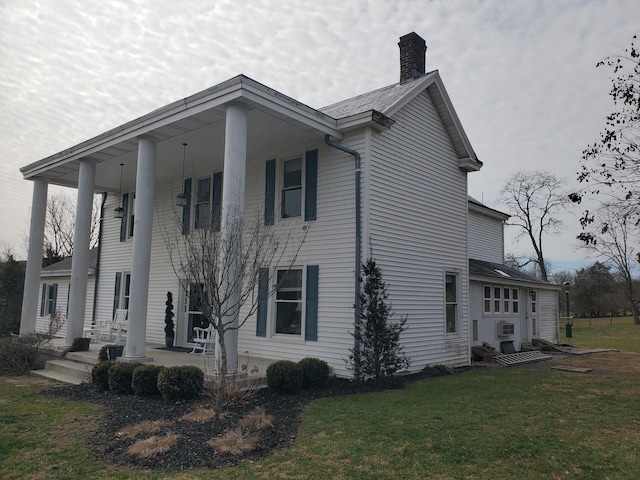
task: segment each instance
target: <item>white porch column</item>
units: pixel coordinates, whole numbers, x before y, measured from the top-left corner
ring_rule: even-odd
[[[244,211],[245,182],[247,139],[247,115],[246,106],[239,104],[229,104],[226,110],[225,144],[224,161],[221,227],[221,236],[223,243],[221,265],[228,265],[226,278],[233,279],[224,285],[232,290],[229,296],[229,304],[232,308],[233,314],[223,317],[224,324],[230,324],[237,328],[239,315],[239,305],[240,287],[237,275],[241,258],[242,234]],[[224,336],[227,356],[227,367],[229,372],[234,372],[237,368],[238,333],[237,329],[227,330]]]
[[[146,325],[150,264],[155,185],[156,151],[156,139],[149,136],[143,136],[138,139],[138,154],[134,230],[131,266],[131,279],[125,359],[140,361],[145,356]]]
[[[20,335],[24,335],[35,331],[42,261],[43,257],[43,248],[48,186],[48,180],[43,178],[35,178],[33,188],[28,253],[24,286],[20,328]]]
[[[82,337],[86,306],[86,298],[89,267],[89,257],[91,222],[96,165],[94,161],[81,159],[79,171],[76,214],[69,299],[66,338],[66,345],[71,345],[75,337]]]

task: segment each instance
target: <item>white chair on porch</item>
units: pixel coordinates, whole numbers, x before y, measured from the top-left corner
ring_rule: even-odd
[[[195,354],[199,350],[202,355],[214,354],[216,349],[217,333],[212,324],[205,328],[193,327],[194,332],[194,336],[193,340],[194,346],[190,353]]]
[[[103,339],[107,341],[114,341],[119,342],[121,333],[123,329],[126,333],[126,325],[128,310],[126,309],[117,309],[112,320],[108,321],[97,322],[98,330],[98,339]]]

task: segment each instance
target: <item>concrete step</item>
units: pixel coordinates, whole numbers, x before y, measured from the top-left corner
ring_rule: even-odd
[[[42,369],[40,370],[35,370],[31,371],[31,374],[56,381],[62,383],[78,385],[84,382],[80,378],[51,370]]]
[[[90,374],[92,367],[90,364],[77,362],[72,360],[61,359],[57,360],[48,360],[45,365],[45,370],[57,372],[72,376],[75,376],[81,379],[88,380],[90,379]]]

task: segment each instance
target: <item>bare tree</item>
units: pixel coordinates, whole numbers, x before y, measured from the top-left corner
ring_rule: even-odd
[[[635,325],[640,323],[640,315],[634,292],[633,270],[635,265],[633,258],[637,253],[634,243],[640,236],[640,223],[636,220],[637,206],[625,199],[621,199],[615,202],[605,203],[600,206],[596,212],[586,212],[581,221],[584,230],[577,237],[582,243],[582,247],[613,265],[624,286],[625,296],[630,303]]]
[[[288,272],[295,262],[308,230],[302,230],[296,234],[285,229],[264,225],[259,214],[248,223],[243,222],[241,215],[230,214],[223,220],[224,234],[216,231],[216,222],[211,222],[198,228],[183,230],[182,221],[178,220],[174,234],[165,229],[165,240],[171,264],[178,279],[190,286],[193,304],[204,316],[217,332],[219,355],[216,407],[218,412],[229,370],[228,365],[226,335],[241,328],[251,316],[255,315],[261,303],[274,294],[278,287],[276,280],[282,282],[282,275],[276,278],[277,272],[269,266],[278,266],[281,272]],[[259,295],[258,286],[263,290]]]
[[[543,250],[543,239],[545,235],[557,233],[562,227],[562,223],[557,215],[564,211],[569,203],[568,197],[562,190],[563,182],[550,172],[544,171],[519,171],[510,176],[501,190],[501,203],[507,206],[511,216],[506,224],[519,230],[518,237],[527,236],[535,253],[527,261],[519,263],[520,268],[530,263],[535,263],[542,279],[548,282],[548,273]]]
[[[50,196],[47,203],[44,236],[43,267],[73,255],[76,209],[76,201],[70,194],[58,193]],[[96,247],[99,239],[100,209],[99,196],[94,196],[92,211],[90,238],[90,248]]]

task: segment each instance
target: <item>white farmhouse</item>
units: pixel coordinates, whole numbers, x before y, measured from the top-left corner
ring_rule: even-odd
[[[194,327],[204,320],[189,300],[190,287],[171,266],[165,242],[167,232],[180,235],[177,224],[182,222],[186,231],[224,218],[224,212],[242,211],[248,223],[257,211],[268,227],[307,233],[284,291],[271,297],[241,328],[237,338],[230,337],[232,369],[238,352],[269,359],[301,359],[308,356],[324,358],[338,375],[350,376],[345,360],[353,343],[354,305],[359,286],[356,271],[371,251],[381,267],[395,313],[408,316],[407,328],[401,340],[414,372],[434,363],[458,367],[470,363],[471,344],[512,340],[517,345],[538,335],[554,341],[557,322],[556,292],[552,287],[503,267],[503,215],[467,198],[467,175],[482,168],[458,118],[437,70],[425,71],[426,42],[414,32],[400,38],[400,82],[317,110],[242,75],[238,76],[22,168],[23,177],[34,182],[29,254],[20,332],[33,331],[51,311],[38,300],[49,302],[49,289],[43,297],[40,263],[48,183],[78,188],[75,251],[64,289],[58,280],[57,296],[69,289],[66,339],[68,344],[93,322],[112,318],[116,309],[129,310],[125,359],[144,360],[145,344],[164,343],[164,313],[166,293],[172,291],[176,305],[176,345],[190,346]],[[89,275],[89,223],[93,193],[104,193],[102,230],[95,275]],[[264,265],[275,279],[281,265]],[[185,206],[176,207],[176,194],[184,194]],[[184,143],[189,145],[183,167]]]

